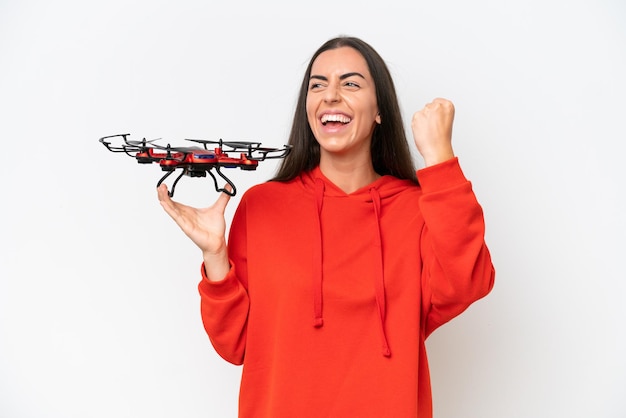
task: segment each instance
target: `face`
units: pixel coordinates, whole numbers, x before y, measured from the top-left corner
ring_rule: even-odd
[[[336,157],[370,159],[370,145],[373,131],[377,123],[381,122],[378,113],[375,86],[364,57],[356,50],[348,46],[322,52],[313,62],[306,101],[307,119],[316,139],[320,145],[320,156],[322,163],[324,159]]]

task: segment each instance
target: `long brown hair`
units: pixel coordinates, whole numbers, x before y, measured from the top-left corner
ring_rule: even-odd
[[[320,148],[309,125],[306,112],[306,101],[313,62],[322,52],[342,47],[350,47],[358,51],[365,59],[376,88],[376,97],[382,123],[376,125],[372,136],[371,153],[374,170],[381,175],[392,175],[399,178],[412,180],[417,184],[416,172],[409,148],[393,80],[386,64],[382,58],[369,44],[358,38],[345,36],[340,36],[327,41],[314,53],[307,67],[300,89],[288,143],[292,146],[292,151],[281,163],[273,180],[286,181],[292,180],[304,171],[310,171],[320,163]]]

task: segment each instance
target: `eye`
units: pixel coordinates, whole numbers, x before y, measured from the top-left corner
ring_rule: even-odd
[[[356,89],[360,88],[360,84],[354,81],[346,81],[344,84],[344,86],[351,88]]]
[[[309,86],[309,90],[313,90],[318,89],[323,87],[323,84],[319,82],[311,82]]]

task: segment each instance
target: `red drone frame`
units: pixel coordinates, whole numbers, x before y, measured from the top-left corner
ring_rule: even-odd
[[[148,141],[144,138],[140,141],[128,140],[129,134],[119,134],[102,137],[99,141],[111,152],[121,152],[133,157],[141,164],[157,163],[165,173],[157,183],[157,187],[177,169],[183,169],[174,182],[169,193],[172,198],[177,183],[185,175],[192,177],[206,177],[207,172],[213,180],[216,191],[225,193],[231,196],[236,195],[236,188],[233,182],[221,172],[221,168],[239,168],[243,170],[256,170],[259,162],[268,159],[283,158],[289,154],[292,146],[286,145],[281,148],[263,148],[259,142],[234,141],[215,141],[196,139],[185,139],[203,146],[178,147],[162,146],[153,143],[157,140]],[[219,187],[218,183],[213,171],[214,171],[231,186],[231,190]],[[118,145],[112,145],[110,139],[117,138],[122,142]],[[237,157],[231,156],[227,153],[239,153]]]

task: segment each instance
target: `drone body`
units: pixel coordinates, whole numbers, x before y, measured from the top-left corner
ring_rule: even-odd
[[[129,134],[119,134],[100,138],[100,142],[111,152],[121,152],[136,159],[137,163],[144,164],[157,163],[165,173],[157,183],[157,187],[167,178],[179,168],[181,172],[174,182],[169,193],[172,198],[176,185],[183,176],[196,177],[206,177],[207,173],[212,177],[216,191],[223,192],[232,196],[236,195],[236,188],[233,182],[221,172],[221,168],[238,168],[244,170],[256,170],[259,162],[268,159],[283,158],[289,154],[291,147],[287,146],[280,148],[263,148],[259,142],[231,141],[214,141],[195,139],[186,139],[203,146],[178,147],[162,146],[153,143],[157,140],[148,141],[144,138],[140,141],[128,140]],[[219,186],[213,171],[230,185],[230,190]],[[111,141],[115,138],[119,140],[121,144],[113,145]],[[236,157],[229,154],[236,154]]]

